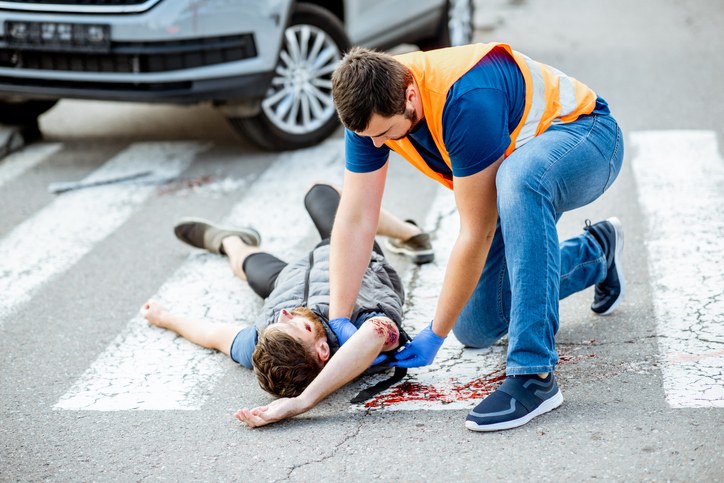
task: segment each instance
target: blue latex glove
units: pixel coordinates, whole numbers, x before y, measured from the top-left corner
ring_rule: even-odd
[[[397,366],[405,368],[421,367],[431,364],[445,339],[435,334],[432,330],[432,321],[425,329],[424,329],[411,341],[406,344],[404,349],[396,353],[396,361],[390,363],[391,366]]]
[[[329,320],[329,325],[337,337],[340,345],[341,346],[351,338],[354,333],[358,330],[351,322],[349,318],[345,317],[340,317]],[[377,365],[387,359],[387,355],[381,354],[372,362],[371,366]]]
[[[357,328],[353,325],[348,317],[338,317],[329,321],[329,325],[330,327],[337,337],[340,345],[341,346],[351,338],[353,334],[357,331]]]

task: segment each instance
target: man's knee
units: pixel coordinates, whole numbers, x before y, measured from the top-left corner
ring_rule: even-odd
[[[479,320],[475,325],[469,325],[458,322],[453,329],[453,334],[464,346],[472,348],[487,348],[494,344],[507,333],[507,325],[502,325],[496,321],[496,323],[488,323],[484,320]]]
[[[307,191],[304,198],[305,205],[308,209],[316,205],[321,204],[321,206],[327,206],[330,204],[337,204],[340,199],[340,194],[339,190],[330,184],[320,183],[314,183]]]
[[[523,167],[520,162],[503,162],[496,175],[496,188],[499,193],[514,193],[528,188],[534,176]]]
[[[322,181],[314,181],[310,186],[307,191],[306,196],[313,192],[320,192],[318,191],[329,192],[333,191],[340,195],[341,195],[341,187]]]
[[[496,175],[496,188],[498,195],[498,207],[501,217],[525,206],[526,200],[545,198],[550,198],[550,190],[544,181],[544,177],[542,173],[534,169],[529,169],[524,166],[526,159],[514,159],[515,162],[503,163],[498,171]]]
[[[333,223],[340,201],[340,194],[333,186],[326,184],[314,184],[307,192],[304,199],[305,207],[320,235],[324,239],[330,237]]]

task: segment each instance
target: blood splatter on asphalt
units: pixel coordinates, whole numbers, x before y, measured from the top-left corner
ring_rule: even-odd
[[[404,402],[437,400],[444,404],[465,400],[482,398],[499,386],[505,378],[504,369],[500,369],[461,385],[454,385],[449,389],[440,389],[432,385],[428,385],[407,381],[395,386],[385,393],[377,396],[366,403],[365,407],[373,409]]]
[[[418,401],[437,401],[443,404],[484,398],[500,386],[506,377],[505,368],[503,367],[463,384],[455,384],[455,380],[450,388],[442,388],[435,385],[422,384],[410,381],[406,381],[394,386],[388,391],[377,396],[365,403],[365,408],[372,409],[378,409],[397,404]],[[584,355],[559,355],[559,364],[567,364],[576,363],[585,359],[596,358],[597,354],[588,354]]]

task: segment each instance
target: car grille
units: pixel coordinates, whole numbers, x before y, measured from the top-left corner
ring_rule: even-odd
[[[0,9],[50,12],[97,13],[135,13],[144,11],[149,9],[161,0],[9,0],[11,1],[4,0],[0,2]]]
[[[53,79],[35,79],[27,78],[20,81],[14,77],[0,76],[0,83],[4,86],[22,86],[23,88],[34,87],[39,87],[45,89],[75,89],[82,88],[83,91],[94,90],[106,92],[117,90],[123,90],[136,92],[166,92],[174,90],[181,91],[187,91],[191,89],[193,85],[193,81],[161,82],[150,83],[118,82],[68,81]]]
[[[135,5],[144,3],[149,0],[13,0],[9,2],[4,3],[29,4],[40,4],[47,5],[45,4],[66,5],[81,5],[85,6],[90,5],[108,6],[129,5]]]
[[[113,42],[110,53],[53,52],[34,50],[18,50],[4,42],[0,44],[0,67],[54,71],[86,72],[91,73],[153,73],[180,70],[226,63],[255,57],[257,53],[252,33],[234,36],[161,42],[129,43]]]

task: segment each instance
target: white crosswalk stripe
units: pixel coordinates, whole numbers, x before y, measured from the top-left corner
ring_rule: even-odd
[[[16,178],[42,162],[60,150],[64,146],[60,143],[44,143],[31,146],[19,152],[14,153],[0,160],[0,187]]]
[[[0,257],[0,293],[2,297],[0,308],[0,323],[5,322],[9,315],[22,304],[27,302],[43,284],[72,266],[92,249],[94,245],[112,233],[133,213],[156,188],[152,186],[107,185],[91,189],[65,193],[16,228],[0,241],[0,253],[12,255]],[[83,180],[89,182],[115,178],[152,169],[159,176],[176,176],[185,170],[196,156],[206,146],[196,143],[175,142],[171,143],[136,143],[107,162]]]
[[[223,357],[201,348],[165,330],[152,327],[139,315],[129,321],[126,328],[108,347],[65,395],[55,404],[55,409],[112,411],[117,410],[187,410],[200,409],[218,379],[231,364]],[[245,198],[234,206],[224,221],[225,225],[248,224],[258,229],[262,235],[264,249],[284,259],[301,252],[301,246],[316,232],[303,206],[303,194],[314,181],[340,182],[341,145],[335,141],[317,147],[293,153],[277,161],[249,186]],[[159,290],[155,298],[175,312],[194,318],[205,318],[223,322],[235,321],[253,323],[261,307],[260,299],[243,283],[233,277],[227,261],[221,257],[205,253],[194,253]]]
[[[647,223],[647,247],[664,380],[667,401],[673,407],[724,407],[724,257],[724,162],[719,155],[715,133],[710,131],[652,131],[633,133],[631,139],[638,153],[633,160],[639,198]]]
[[[720,255],[724,236],[724,164],[717,151],[715,133],[701,131],[633,132],[631,142],[637,153],[632,162],[641,207],[647,224],[646,240],[666,398],[671,407],[724,407],[724,350],[724,331],[720,323],[724,313],[724,266]],[[236,365],[222,355],[200,348],[168,331],[151,327],[136,315],[55,405],[54,409],[110,411],[129,410],[200,410],[222,375]],[[0,325],[9,323],[10,315],[29,302],[41,287],[74,265],[138,209],[156,187],[128,184],[106,186],[63,194],[0,240],[0,253],[14,255],[0,257]],[[342,143],[338,139],[310,149],[280,156],[260,175],[234,180],[235,187],[246,192],[221,223],[253,225],[263,234],[263,248],[288,260],[299,255],[316,242],[316,233],[302,206],[303,193],[314,180],[341,182]],[[406,380],[363,405],[350,406],[350,410],[448,410],[474,407],[504,376],[505,345],[483,350],[464,349],[451,333],[432,366],[412,370]],[[155,297],[180,314],[219,321],[254,322],[262,303],[247,285],[235,279],[224,258],[196,250],[158,290]],[[436,262],[411,268],[401,275],[407,289],[406,327],[412,336],[426,326],[434,312],[448,257],[456,237],[459,222],[451,192],[440,187],[423,226],[433,234]],[[85,179],[90,182],[151,169],[159,176],[177,176],[207,147],[198,143],[134,143]],[[6,158],[0,166],[0,186],[17,178],[62,148],[59,144],[38,144]],[[367,377],[364,386],[375,381]]]

